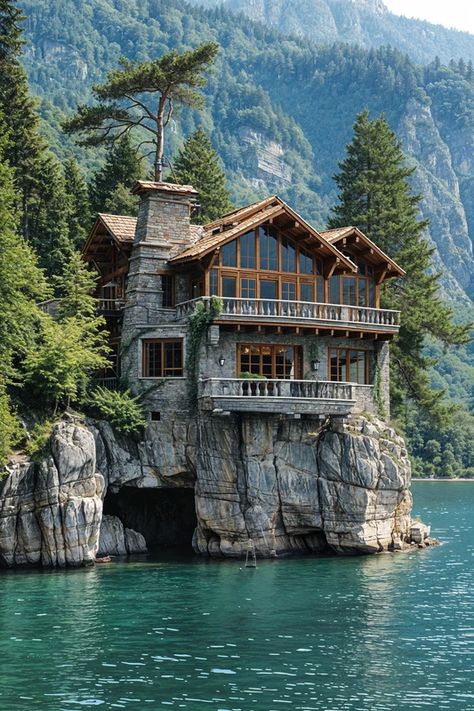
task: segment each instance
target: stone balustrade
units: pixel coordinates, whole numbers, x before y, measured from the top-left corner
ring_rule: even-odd
[[[217,321],[254,322],[267,321],[277,323],[313,323],[317,325],[361,327],[366,330],[397,332],[400,324],[400,311],[336,304],[329,304],[295,301],[237,298],[222,298],[222,311]],[[183,318],[193,310],[198,302],[202,302],[207,310],[210,305],[211,297],[201,297],[177,305],[176,310],[177,321]]]
[[[223,411],[257,412],[279,414],[298,414],[346,416],[351,412],[355,404],[353,393],[353,385],[349,383],[303,380],[286,380],[251,378],[208,378],[199,381],[199,396],[201,407],[206,410]]]

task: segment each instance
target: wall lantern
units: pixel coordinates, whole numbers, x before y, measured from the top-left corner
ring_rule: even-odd
[[[223,367],[225,363],[225,358],[222,356],[220,356],[218,362],[221,367]]]
[[[319,359],[315,359],[311,361],[311,368],[313,372],[317,373],[319,370],[320,365],[320,361]]]

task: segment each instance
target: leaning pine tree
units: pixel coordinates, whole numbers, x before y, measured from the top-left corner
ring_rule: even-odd
[[[82,134],[82,145],[96,145],[113,143],[132,130],[137,129],[148,137],[138,146],[151,144],[154,157],[154,180],[162,181],[164,149],[164,131],[172,116],[175,105],[199,108],[203,103],[203,98],[199,90],[206,84],[202,73],[214,62],[219,46],[213,42],[207,42],[192,50],[179,53],[174,50],[158,59],[141,63],[134,63],[122,58],[120,69],[110,72],[105,83],[95,86],[93,91],[98,104],[91,106],[79,106],[76,115],[64,123],[65,132]]]
[[[429,368],[435,363],[424,355],[425,339],[430,336],[447,345],[460,345],[468,342],[471,325],[458,326],[453,323],[451,309],[444,303],[440,293],[439,274],[433,271],[432,256],[433,250],[423,236],[429,221],[419,219],[419,204],[422,196],[412,194],[408,180],[416,168],[407,167],[406,160],[396,136],[383,116],[371,121],[367,109],[356,118],[353,141],[347,146],[347,156],[339,165],[340,171],[335,177],[339,192],[339,201],[333,210],[330,228],[355,225],[402,266],[407,274],[403,280],[389,281],[382,290],[382,307],[402,310],[402,318],[400,332],[392,347],[391,398],[392,411],[395,417],[403,415],[408,400],[423,411],[435,416],[446,412],[442,403],[443,391],[433,390],[430,385]]]
[[[199,191],[200,209],[199,214],[195,221],[201,224],[213,221],[232,209],[229,192],[226,187],[225,175],[218,155],[212,147],[211,141],[201,127],[191,135],[185,142],[174,163],[175,176],[178,183],[191,185]]]

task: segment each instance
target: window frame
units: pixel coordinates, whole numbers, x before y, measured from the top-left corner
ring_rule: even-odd
[[[184,338],[180,337],[176,338],[145,338],[141,339],[141,344],[142,352],[141,356],[142,378],[149,379],[175,379],[184,377]],[[181,352],[181,364],[179,368],[174,367],[170,368],[165,367],[165,346],[170,345],[176,345],[179,344]],[[149,375],[150,355],[148,347],[156,344],[161,344],[161,363],[160,374]],[[173,373],[171,375],[169,371],[178,371],[179,374]]]
[[[328,346],[328,382],[347,382],[359,385],[373,385],[370,382],[370,361],[372,351],[365,349],[346,346],[338,347]],[[350,372],[350,353],[363,353],[365,362],[364,365],[364,382],[357,381],[333,379],[332,374],[332,361],[333,353],[336,353],[337,357],[337,371],[339,372],[340,355],[341,351],[346,353],[345,359],[346,377]]]
[[[159,274],[161,278],[162,298],[162,309],[174,309],[176,306],[176,275],[168,272]],[[169,280],[169,287],[165,289],[165,280]],[[164,298],[166,293],[169,297],[169,303],[165,303],[166,299]]]

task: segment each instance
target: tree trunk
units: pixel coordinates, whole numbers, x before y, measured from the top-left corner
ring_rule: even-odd
[[[164,138],[164,114],[166,102],[166,96],[161,95],[158,107],[157,118],[156,116],[157,132],[157,136],[155,157],[154,170],[154,180],[161,183],[163,171]]]

